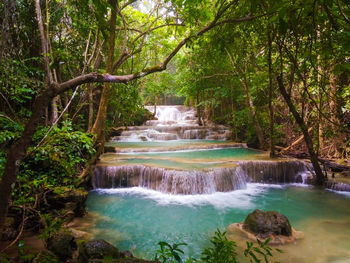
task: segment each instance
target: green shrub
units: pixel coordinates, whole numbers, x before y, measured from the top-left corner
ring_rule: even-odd
[[[31,203],[35,201],[35,193],[42,192],[43,189],[49,189],[58,186],[65,186],[74,188],[78,182],[77,174],[82,170],[85,163],[94,153],[92,135],[82,132],[73,130],[69,121],[65,121],[62,126],[53,128],[44,141],[38,146],[33,146],[28,149],[28,155],[21,164],[20,170],[16,186],[13,192],[13,196],[16,204]],[[34,137],[34,145],[38,144],[47,132],[48,128],[39,128]]]
[[[238,262],[236,258],[237,255],[236,250],[236,243],[232,241],[229,241],[226,236],[226,232],[221,232],[218,228],[214,235],[210,240],[212,246],[204,249],[202,253],[202,257],[201,258],[203,262],[212,263],[236,263]]]
[[[173,263],[177,262],[180,263],[182,262],[181,254],[182,256],[185,252],[178,247],[182,246],[186,246],[188,244],[184,243],[174,244],[172,245],[166,242],[162,241],[158,243],[158,244],[160,248],[156,251],[155,260],[160,261],[163,263]]]

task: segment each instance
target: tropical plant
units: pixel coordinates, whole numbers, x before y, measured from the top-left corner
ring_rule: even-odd
[[[158,243],[159,248],[156,252],[155,259],[160,261],[163,263],[182,263],[180,262],[190,263],[194,262],[201,263],[240,263],[237,258],[238,254],[236,250],[237,246],[236,242],[228,240],[226,236],[226,232],[222,232],[218,228],[210,239],[210,245],[202,250],[200,259],[192,258],[190,257],[183,260],[184,251],[178,247],[181,246],[187,246],[187,243],[176,243],[172,244],[162,241]],[[263,242],[257,239],[258,245],[248,241],[246,243],[246,248],[243,254],[252,263],[259,263],[263,262],[268,263],[273,259],[273,252],[274,250],[279,253],[283,253],[283,251],[279,249],[274,249],[268,246],[270,239],[269,237]],[[274,261],[274,263],[280,263],[275,261]]]
[[[172,245],[166,242],[162,241],[158,242],[159,248],[156,252],[155,259],[155,260],[159,260],[163,263],[175,263],[175,262],[179,263],[183,262],[181,257],[184,253],[185,252],[178,247],[182,246],[186,246],[188,244],[184,243],[176,243],[172,244]]]

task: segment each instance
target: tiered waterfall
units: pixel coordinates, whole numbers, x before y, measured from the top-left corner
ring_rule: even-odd
[[[96,167],[93,182],[94,188],[142,187],[166,193],[177,194],[209,194],[217,192],[225,192],[246,188],[247,182],[271,183],[283,183],[304,182],[309,175],[309,167],[301,161],[293,160],[270,160],[266,153],[249,149],[243,144],[237,144],[227,141],[231,135],[230,131],[227,127],[220,125],[198,126],[195,110],[184,106],[157,106],[155,116],[156,120],[147,121],[144,126],[129,127],[119,136],[113,138],[108,144],[108,149],[114,153],[105,153]],[[154,107],[147,107],[151,112]]]

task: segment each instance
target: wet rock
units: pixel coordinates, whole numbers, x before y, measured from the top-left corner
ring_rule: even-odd
[[[124,126],[120,127],[112,127],[109,132],[109,136],[113,137],[116,136],[120,136],[122,132],[126,130],[127,128],[128,127],[123,127]]]
[[[53,253],[49,251],[41,251],[33,260],[32,262],[35,263],[58,263],[60,262],[57,256]]]
[[[257,209],[249,214],[245,220],[243,227],[247,230],[253,233],[257,236],[264,238],[266,238],[272,235],[276,235],[291,236],[292,234],[292,229],[289,221],[287,217],[275,211],[262,211]]]
[[[78,261],[82,263],[89,262],[95,262],[94,260],[98,259],[97,260],[106,258],[117,259],[121,257],[119,250],[115,247],[109,243],[104,240],[100,239],[102,240],[95,240],[87,242],[82,242],[79,247],[79,252]]]
[[[129,251],[128,250],[124,251],[121,251],[120,253],[120,257],[123,258],[133,258],[133,254]]]
[[[81,239],[88,240],[92,239],[92,234],[87,232],[76,229],[72,227],[69,227],[69,230],[76,239],[80,239],[81,241]]]
[[[296,175],[295,182],[298,183],[308,184],[312,184],[314,183],[314,179],[312,174],[311,173],[307,173],[305,172],[301,174],[300,173]]]
[[[75,240],[73,236],[70,232],[63,230],[60,231],[60,232],[53,236],[47,239],[47,248],[56,255],[61,260],[66,260],[72,257],[74,249],[75,251],[77,247]]]
[[[273,211],[268,211],[264,212],[259,210],[255,210],[255,211],[249,214],[246,219],[243,223],[237,223],[231,224],[228,228],[228,239],[233,241],[237,234],[241,235],[241,234],[245,235],[249,239],[255,241],[260,240],[264,242],[268,237],[270,240],[268,245],[279,245],[288,243],[293,242],[304,237],[303,233],[292,228],[290,224],[288,219],[283,215],[277,212]]]
[[[350,185],[345,183],[340,182],[336,182],[331,180],[326,182],[326,187],[329,189],[337,191],[343,191],[350,192]]]
[[[112,146],[104,146],[104,153],[116,152],[116,147]]]

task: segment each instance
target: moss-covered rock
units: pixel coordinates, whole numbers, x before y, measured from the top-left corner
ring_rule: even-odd
[[[78,261],[82,263],[89,262],[96,262],[93,260],[114,259],[119,259],[121,256],[119,250],[115,247],[109,243],[104,240],[92,240],[94,241],[82,242],[79,246],[79,252]]]
[[[47,202],[50,207],[48,209],[62,210],[63,212],[72,211],[75,216],[79,217],[85,215],[85,202],[87,198],[88,192],[82,189],[72,189],[65,187],[55,187],[47,196]]]
[[[275,211],[262,211],[257,209],[249,214],[244,221],[243,228],[253,233],[257,236],[264,238],[274,235],[291,236],[292,234],[292,228],[289,221],[287,217]]]
[[[72,258],[73,252],[73,251],[77,249],[77,245],[75,241],[74,237],[71,233],[67,231],[61,230],[60,232],[47,239],[47,248],[52,252],[61,260],[66,260],[70,258]]]

